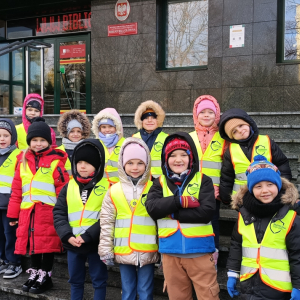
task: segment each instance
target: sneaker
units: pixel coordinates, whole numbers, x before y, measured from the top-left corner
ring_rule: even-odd
[[[4,279],[8,279],[17,277],[18,276],[22,273],[22,269],[21,265],[17,265],[9,264],[6,271],[5,272],[3,276]]]
[[[4,263],[6,262],[2,260],[0,260],[0,274],[5,273],[5,271],[6,271],[8,267],[8,263]]]
[[[29,268],[31,269],[26,270],[26,273],[30,273],[30,275],[27,281],[23,284],[22,289],[23,291],[28,292],[29,292],[29,290],[33,285],[35,283],[39,276],[38,274],[38,270],[33,268]]]
[[[39,276],[38,278],[34,284],[30,289],[29,291],[30,293],[39,294],[44,292],[49,289],[53,287],[53,285],[51,277],[51,272],[46,272],[41,269],[37,271]]]

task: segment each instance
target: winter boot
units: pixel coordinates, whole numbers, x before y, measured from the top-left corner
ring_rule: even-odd
[[[51,277],[51,272],[47,272],[41,269],[37,271],[39,276],[38,278],[34,284],[30,289],[29,292],[35,294],[39,294],[44,292],[52,288],[53,286],[52,280]]]
[[[30,291],[29,290],[33,285],[38,278],[39,277],[38,274],[38,270],[34,268],[31,268],[27,270],[26,269],[26,273],[30,273],[30,275],[28,279],[23,285],[22,290],[26,292]]]

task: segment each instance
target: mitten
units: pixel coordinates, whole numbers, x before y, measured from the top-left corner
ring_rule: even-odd
[[[214,250],[216,251],[212,254],[213,256],[215,265],[217,265],[219,254],[219,250],[217,249]]]
[[[230,296],[232,299],[234,296],[238,296],[240,293],[237,291],[236,286],[237,282],[237,278],[233,277],[228,277],[227,285],[227,289]]]
[[[180,203],[183,208],[195,208],[200,206],[200,204],[197,198],[196,198],[192,196],[180,196]]]
[[[291,300],[300,300],[300,290],[299,290],[295,288],[293,288],[292,291],[291,296]]]
[[[113,266],[114,264],[114,260],[112,259],[105,259],[107,260],[102,260],[102,262],[108,266]]]

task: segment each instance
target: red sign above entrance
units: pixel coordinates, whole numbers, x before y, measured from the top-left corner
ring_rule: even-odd
[[[61,59],[72,58],[85,58],[86,54],[86,45],[84,44],[79,44],[75,45],[70,45],[60,46],[60,57]]]
[[[108,35],[109,37],[118,36],[133,35],[137,34],[137,23],[128,23],[126,24],[109,25],[108,28]]]

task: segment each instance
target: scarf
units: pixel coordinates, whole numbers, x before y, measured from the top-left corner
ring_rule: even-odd
[[[3,149],[0,149],[0,155],[4,155],[10,152],[11,152],[17,148],[16,145],[11,145]]]
[[[77,181],[85,185],[91,181],[94,177],[95,176],[95,172],[93,172],[89,175],[91,176],[85,177],[87,178],[81,177],[78,173],[76,176]]]
[[[180,174],[177,174],[173,172],[170,170],[168,170],[168,176],[171,181],[174,182],[175,185],[181,186],[184,181],[189,174],[190,174],[191,170],[189,169],[186,170]]]
[[[63,138],[62,141],[63,146],[64,144],[65,149],[71,150],[75,150],[73,149],[83,140],[81,140],[77,142],[73,142],[67,138]]]
[[[139,176],[138,178],[134,178],[128,175],[127,176],[128,178],[133,184],[134,185],[136,186],[138,182],[142,177],[144,175]]]
[[[99,135],[99,139],[104,143],[107,148],[109,148],[113,147],[118,143],[119,139],[119,137],[117,133],[111,134],[106,134],[106,135],[99,132],[98,135]]]

